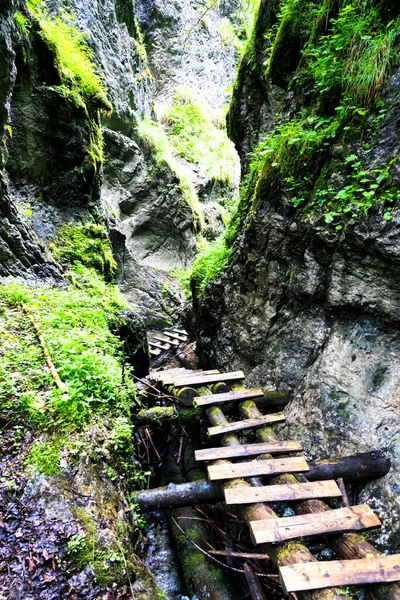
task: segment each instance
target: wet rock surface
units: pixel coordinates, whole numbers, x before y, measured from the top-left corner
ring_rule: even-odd
[[[400,461],[398,395],[400,357],[399,312],[400,301],[399,270],[400,217],[396,211],[390,221],[384,221],[382,207],[378,205],[358,221],[353,220],[339,233],[322,221],[305,220],[295,211],[283,189],[277,184],[269,183],[259,196],[254,211],[244,220],[230,267],[220,280],[209,285],[202,301],[196,310],[196,329],[202,364],[208,368],[243,369],[248,373],[247,384],[263,386],[267,389],[282,387],[292,390],[294,397],[287,411],[287,425],[281,429],[282,437],[302,440],[309,457],[325,457],[375,449],[387,452],[393,461],[392,472],[383,479],[369,483],[359,499],[369,502],[383,520],[384,528],[373,534],[381,548],[399,551],[400,484],[399,469]],[[229,117],[230,132],[237,146],[245,169],[248,161],[247,153],[262,135],[271,129],[274,113],[288,114],[295,103],[303,100],[259,75],[262,68],[244,72]],[[368,148],[363,154],[363,168],[371,170],[392,160],[391,183],[396,189],[400,183],[398,166],[400,113],[399,108],[399,72],[395,72],[385,92],[387,115]],[[263,34],[274,21],[273,2],[263,2],[256,44],[262,47],[266,42]],[[361,152],[359,140],[354,140],[339,155]],[[338,160],[335,176],[340,182],[343,178],[343,164]]]

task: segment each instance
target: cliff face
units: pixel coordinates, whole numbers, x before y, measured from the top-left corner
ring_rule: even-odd
[[[332,35],[332,19],[340,19],[336,2],[324,3],[325,21],[305,16],[308,23],[297,29],[289,15],[277,17],[278,2],[262,0],[252,44],[241,65],[227,124],[240,155],[247,178],[237,219],[239,225],[229,268],[220,280],[210,283],[196,308],[198,344],[204,365],[244,369],[248,374],[248,384],[286,388],[294,392],[281,436],[301,439],[309,457],[325,457],[375,449],[387,450],[393,461],[392,473],[382,480],[370,483],[359,498],[370,502],[384,518],[387,528],[377,534],[378,542],[398,550],[400,541],[398,522],[400,513],[399,488],[400,445],[396,438],[400,428],[399,407],[400,338],[399,325],[400,289],[399,281],[400,247],[400,217],[393,197],[387,201],[387,190],[396,194],[400,184],[400,136],[400,73],[394,60],[378,102],[355,105],[361,109],[342,123],[340,131],[330,132],[315,152],[297,140],[305,133],[297,126],[301,119],[327,119],[328,127],[345,102],[336,88],[331,88],[322,101],[304,77],[305,48],[312,36]],[[371,3],[385,26],[398,17],[399,10],[393,3]],[[263,144],[257,165],[247,152],[254,150],[260,140],[281,136],[288,134],[282,146]],[[365,210],[359,210],[358,192],[364,197],[376,189],[381,195]],[[391,165],[383,189],[371,181],[384,165]],[[351,193],[349,215],[337,201],[341,190]],[[329,196],[330,205],[323,205],[321,190]],[[294,147],[296,156],[290,167],[288,157]],[[303,126],[308,134],[314,121]],[[356,176],[350,165],[357,160]],[[355,178],[358,188],[349,188]]]

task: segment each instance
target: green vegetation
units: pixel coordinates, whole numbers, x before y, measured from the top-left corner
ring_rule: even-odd
[[[184,200],[192,210],[195,224],[199,233],[204,225],[204,219],[201,206],[195,189],[192,181],[181,164],[175,158],[167,136],[160,124],[149,119],[143,119],[139,124],[138,129],[138,133],[143,143],[152,153],[158,167],[162,168],[163,164],[167,164],[172,171],[176,174],[179,180],[179,187]]]
[[[220,275],[219,264],[228,264],[233,245],[240,229],[269,191],[285,194],[292,205],[308,219],[317,220],[322,218],[338,230],[343,229],[349,220],[366,214],[378,202],[384,205],[383,218],[388,221],[400,200],[400,190],[390,184],[392,163],[382,164],[371,170],[365,169],[361,151],[346,150],[354,136],[363,137],[364,149],[368,148],[377,128],[386,116],[387,111],[379,95],[392,70],[395,58],[395,38],[400,25],[400,18],[385,24],[376,5],[370,1],[346,0],[340,2],[326,0],[322,3],[315,0],[282,0],[277,22],[265,35],[270,44],[264,59],[265,77],[302,95],[305,88],[309,95],[308,105],[287,116],[277,114],[275,123],[270,132],[253,151],[241,189],[240,200],[222,239],[207,249],[207,255],[197,261],[201,268],[194,268],[191,285],[200,293],[208,280]],[[251,68],[261,64],[256,54],[256,40],[254,30],[248,44],[245,61],[236,81],[233,102]],[[344,183],[339,186],[332,174],[342,173]],[[210,264],[210,269],[201,267]]]
[[[23,14],[21,11],[17,10],[14,14],[14,21],[17,28],[19,32],[22,36],[27,36],[29,32],[29,24],[28,20]]]
[[[112,108],[106,96],[106,90],[93,62],[93,54],[85,42],[85,37],[73,24],[73,17],[64,10],[59,17],[50,17],[46,11],[46,5],[45,1],[31,0],[28,4],[29,10],[39,23],[41,36],[55,54],[62,84],[60,92],[65,95],[65,86],[80,97],[80,106],[88,104],[107,113],[111,112]]]
[[[34,444],[27,457],[27,463],[35,467],[39,471],[49,476],[56,475],[59,471],[59,453],[63,444],[61,438],[57,438],[53,439],[50,439],[46,442]]]
[[[213,242],[206,244],[204,248],[197,256],[192,265],[190,276],[190,280],[183,286],[187,296],[189,293],[189,289],[193,290],[196,296],[200,296],[204,290],[208,282],[218,277],[223,273],[227,266],[233,249],[227,245],[225,236],[224,234]]]
[[[228,139],[224,130],[218,128],[215,123],[215,118],[211,109],[206,103],[196,96],[187,88],[178,88],[175,93],[172,105],[163,115],[167,128],[167,135],[177,155],[192,163],[199,165],[210,179],[231,185],[234,180],[236,168],[236,157],[233,144]]]
[[[129,417],[130,406],[135,397],[134,387],[129,378],[129,372],[123,364],[123,355],[120,341],[113,333],[118,325],[118,314],[127,305],[117,289],[104,283],[102,278],[94,269],[84,265],[96,266],[104,271],[104,256],[111,258],[111,253],[97,225],[62,228],[60,257],[68,258],[72,265],[69,277],[72,283],[68,289],[53,288],[49,287],[31,288],[16,281],[0,285],[1,336],[4,341],[0,362],[0,393],[5,400],[1,407],[1,413],[7,421],[29,420],[33,426],[43,430],[80,430],[94,414],[112,414]],[[48,348],[62,381],[66,384],[70,399],[66,402],[56,387],[46,366],[42,351],[31,323],[21,310],[24,303],[42,331]],[[93,247],[83,234],[89,231],[94,234]],[[95,249],[101,241],[100,250]]]
[[[111,281],[114,275],[117,266],[113,256],[106,232],[103,226],[93,223],[82,225],[73,225],[63,224],[60,228],[57,240],[50,246],[54,257],[57,261],[71,265],[80,264],[86,267],[94,269],[105,276],[106,280]]]

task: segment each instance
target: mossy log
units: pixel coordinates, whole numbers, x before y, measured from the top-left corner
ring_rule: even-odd
[[[282,566],[297,563],[315,562],[316,560],[306,546],[300,542],[289,542],[291,543],[265,545],[265,550],[270,556],[276,566]],[[259,503],[244,507],[241,511],[244,520],[248,525],[252,521],[272,519],[278,518],[275,512],[266,504]],[[306,592],[303,596],[304,600],[343,600],[346,596],[339,588],[328,588],[324,590]],[[213,425],[221,425],[229,423],[219,407],[213,407],[207,410],[208,418]],[[244,480],[239,479],[228,482],[224,487],[248,487],[252,485]],[[230,435],[223,438],[223,445],[239,445],[240,443],[236,436]],[[258,485],[259,479],[255,478],[251,480],[254,485]],[[218,463],[222,461],[215,461]]]
[[[336,552],[339,556],[346,559],[363,558],[377,556],[380,554],[365,538],[362,534],[343,534],[335,538],[333,545]],[[397,584],[384,584],[371,587],[370,594],[377,600],[400,600],[400,586]],[[330,510],[329,506],[321,500],[314,499],[296,503],[293,508],[297,514],[305,514],[325,511]],[[261,415],[259,410],[255,403],[251,401],[247,401],[241,405],[241,411],[244,417],[251,418]],[[259,440],[265,442],[279,440],[270,427],[262,427],[257,432],[257,436]],[[321,461],[320,469],[317,468],[317,473],[333,476],[334,471],[335,461]],[[269,479],[270,484],[295,483],[298,481],[294,475],[286,474]],[[367,464],[371,465],[371,459],[377,461],[379,457],[378,453],[370,453],[367,457]],[[347,458],[347,466],[353,466],[357,464],[357,456]],[[307,472],[307,479],[310,479],[310,474]],[[373,461],[372,466],[374,472],[375,466]],[[329,470],[323,467],[329,465]],[[385,468],[387,464],[385,460]]]
[[[214,566],[189,540],[187,536],[201,547],[205,546],[204,541],[208,536],[207,530],[198,518],[198,514],[190,506],[166,512],[175,546],[179,557],[185,582],[191,597],[195,595],[200,600],[230,600],[233,596],[228,579],[222,571]],[[173,457],[169,456],[163,466],[163,476],[162,481],[165,483],[170,482],[176,486],[182,482],[182,475]]]
[[[154,408],[144,409],[139,411],[133,418],[134,422],[139,426],[144,425],[157,425],[162,426],[167,424],[178,419],[178,413],[174,407],[152,407]]]
[[[193,405],[193,399],[199,395],[197,390],[193,388],[189,387],[185,387],[179,388],[172,386],[174,385],[170,385],[165,387],[166,391],[172,396],[176,397],[183,405],[189,407]]]

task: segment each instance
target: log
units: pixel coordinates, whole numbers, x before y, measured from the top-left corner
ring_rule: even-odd
[[[194,483],[186,483],[136,492],[135,501],[143,511],[149,511],[168,508],[217,503],[224,500],[224,493],[221,485],[213,482],[205,481],[198,481]],[[355,461],[349,460],[356,457],[346,457],[335,461],[336,466],[332,466],[332,479],[337,479],[336,472],[343,472],[342,464],[346,464],[344,480],[350,483],[358,479],[359,473],[363,464],[367,465],[367,469],[362,469],[364,481],[373,478],[369,476],[370,471],[374,477],[383,477],[387,472],[387,459],[379,460],[371,465],[370,453],[365,454],[358,454]],[[309,463],[310,469],[307,473],[307,479],[311,481],[331,479],[325,470],[322,474],[318,471],[320,462]],[[348,558],[354,558],[353,551],[349,549]]]
[[[251,596],[252,600],[267,600],[258,578],[248,563],[244,563],[244,569],[247,582]]]
[[[174,407],[155,407],[141,410],[133,417],[134,423],[140,426],[147,425],[155,425],[162,426],[167,424],[173,421],[178,419],[178,413]]]
[[[180,400],[181,403],[185,406],[193,406],[193,399],[199,394],[194,388],[188,387],[177,388],[171,385],[166,387],[166,389],[170,395],[175,397]]]
[[[390,460],[382,456],[376,451],[354,456],[357,460],[346,461],[346,469],[354,468],[353,477],[356,482],[367,481],[366,474],[371,467],[375,477],[383,477],[390,469]],[[379,552],[367,541],[362,534],[344,534],[337,537],[333,545],[338,555],[344,558],[364,558],[366,549],[369,556],[379,556]],[[396,584],[382,584],[374,586],[372,597],[378,600],[400,600],[400,586]],[[298,504],[294,511],[298,514],[305,514],[311,512],[320,512],[331,509],[321,500],[309,500]],[[258,430],[257,434],[260,442],[278,441],[277,437],[270,427],[263,427]],[[332,475],[337,465],[334,460],[322,461],[322,467],[319,471],[317,479],[323,479],[330,471]],[[242,404],[242,414],[246,417],[255,417],[261,414],[254,402],[249,402]],[[270,484],[291,483],[296,483],[297,479],[290,474],[271,479]],[[367,466],[364,470],[357,462],[361,457],[365,457]],[[311,480],[312,465],[310,463],[310,470],[307,474],[307,479]],[[340,473],[343,479],[349,481],[346,477],[344,468]],[[378,465],[383,469],[379,474]],[[342,466],[342,461],[336,461]],[[329,465],[328,470],[325,466]]]
[[[274,563],[279,567],[288,564],[296,563],[315,562],[316,560],[306,546],[299,542],[293,542],[279,545],[269,545],[266,549]],[[277,515],[274,512],[268,505],[259,503],[247,506],[242,512],[242,516],[247,525],[254,521],[270,519],[276,519]],[[309,592],[305,593],[304,600],[341,600],[345,597],[339,589],[335,588],[330,588],[321,592]],[[221,409],[217,407],[212,407],[207,412],[209,419],[213,425],[218,426],[228,423]],[[240,443],[237,437],[233,435],[227,435],[222,442],[226,445],[238,446]],[[225,490],[229,487],[250,487],[249,483],[239,479],[225,485]],[[271,455],[263,455],[268,459]],[[260,480],[257,481],[261,484]]]
[[[377,451],[370,451],[372,452],[356,454],[352,456],[339,459],[340,460],[331,459],[315,462],[310,462],[310,472],[306,477],[311,481],[343,478],[346,482],[359,483],[384,476],[390,471],[391,463],[390,459]]]

